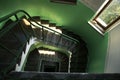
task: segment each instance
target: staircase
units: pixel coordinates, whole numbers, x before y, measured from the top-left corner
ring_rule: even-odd
[[[71,72],[85,72],[87,63],[87,50],[85,42],[78,36],[71,32],[66,30],[62,30],[62,32],[55,23],[51,23],[47,20],[40,19],[40,17],[39,16],[35,16],[31,17],[28,13],[22,10],[18,10],[0,19],[1,24],[0,35],[0,79],[4,78],[8,73],[15,75],[21,73],[23,74],[25,72],[10,72],[15,70],[17,71],[40,71],[38,67],[35,66],[41,65],[38,63],[34,61],[38,61],[39,63],[39,59],[44,58],[44,56],[42,57],[38,57],[41,56],[37,54],[35,55],[32,54],[31,55],[32,50],[34,54],[39,52],[36,50],[40,49],[37,47],[33,47],[37,45],[37,43],[41,44],[41,47],[44,47],[50,50],[52,46],[52,48],[60,49],[61,53],[67,52],[64,56],[56,55],[56,58],[54,55],[54,57],[56,60],[57,61],[51,60],[55,62],[50,63],[53,64],[58,64],[60,58],[62,60],[61,63],[62,66],[60,68],[62,73],[63,72],[67,72],[67,69],[68,67]],[[22,16],[18,16],[18,14],[22,13]],[[52,59],[53,59],[53,57],[49,58]],[[24,67],[25,65],[26,63],[26,67]],[[30,57],[29,54],[31,54]],[[49,57],[48,55],[47,59]],[[31,72],[29,73],[32,74]],[[34,51],[35,49],[35,53]],[[66,69],[65,67],[66,65]]]
[[[50,22],[47,20],[41,20],[39,16],[35,16],[31,18],[33,18],[33,19],[42,25],[46,27],[44,28],[40,27],[35,27],[35,25],[33,29],[34,31],[34,32],[38,39],[41,39],[39,40],[46,42],[44,43],[49,44],[57,47],[61,47],[66,49],[68,50],[70,49],[68,49],[71,45],[69,45],[77,42],[71,40],[70,42],[69,38],[67,38],[64,36],[60,35],[60,32],[62,35],[62,30],[61,30],[57,28],[56,29],[56,24],[52,23],[48,23]],[[71,47],[75,47],[75,45],[72,45],[73,46]],[[37,24],[33,24],[36,25],[37,26]],[[70,52],[72,50],[71,48]]]

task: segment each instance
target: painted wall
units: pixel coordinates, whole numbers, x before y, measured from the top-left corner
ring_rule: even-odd
[[[108,40],[108,34],[106,34],[103,36],[98,33],[95,33],[97,32],[93,29],[90,29],[90,31],[88,27],[88,31],[86,35],[85,33],[85,35],[90,37],[83,40],[90,40],[85,42],[87,42],[87,45],[89,53],[88,60],[89,58],[88,66],[88,70],[86,70],[90,73],[103,73],[104,72],[105,64],[106,56],[107,52]]]
[[[14,0],[1,0],[0,3],[0,17],[1,17],[13,11],[20,9],[22,9],[30,13],[30,15],[41,15],[42,18],[45,18],[50,20],[58,24],[59,25],[64,25],[63,29],[64,28],[68,29],[81,36],[82,38],[87,44],[89,54],[88,58],[89,58],[88,68],[87,71],[90,72],[104,72],[105,60],[106,55],[107,51],[107,40],[108,35],[106,34],[104,37],[102,36],[98,33],[88,24],[88,20],[94,15],[94,12],[90,9],[88,8],[84,5],[79,2],[79,4],[75,6],[68,5],[62,4],[50,3],[49,0],[20,0],[22,1]]]
[[[109,45],[107,57],[106,61],[106,65],[105,72],[114,73],[120,73],[120,23],[118,26],[111,31],[110,30],[109,37]]]

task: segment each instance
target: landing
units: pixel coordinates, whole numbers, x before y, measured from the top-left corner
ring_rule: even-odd
[[[109,80],[107,79],[112,80],[116,79],[114,80],[120,80],[120,74],[114,73],[115,74],[111,73],[108,74],[108,73],[101,74],[101,73],[96,74],[92,73],[93,74],[83,73],[66,73],[62,72],[64,73],[58,72],[16,72],[14,71],[10,73],[6,76],[5,80],[16,80],[14,79],[19,80],[81,80],[85,79],[86,80],[90,79],[95,80],[102,79],[100,80],[104,79]]]

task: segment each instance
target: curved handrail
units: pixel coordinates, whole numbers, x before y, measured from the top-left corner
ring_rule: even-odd
[[[16,11],[11,13],[1,18],[0,17],[0,22],[2,22],[13,16],[17,16],[18,13],[24,13],[25,15],[26,16],[30,19],[36,23],[40,26],[42,26],[42,27],[50,30],[61,35],[62,36],[67,38],[71,40],[72,41],[74,41],[78,43],[80,42],[78,40],[66,35],[67,34],[62,34],[54,30],[44,26],[35,21],[26,11],[22,10],[18,10]],[[6,71],[9,71],[7,70],[11,69],[12,65],[13,66],[14,62],[17,62],[15,61],[17,60],[13,61],[13,64],[10,65]],[[18,59],[20,54],[22,51],[22,49],[21,49],[18,56],[15,58]],[[32,24],[29,20],[27,20],[31,23],[29,24]],[[20,21],[20,19],[17,20]],[[24,46],[26,44],[22,45]],[[33,23],[33,25],[34,25],[34,24]],[[11,26],[11,28],[12,28],[12,27]],[[8,28],[7,27],[7,29],[8,29]],[[22,48],[23,48],[23,47],[22,47]]]
[[[54,30],[44,26],[35,21],[26,11],[22,10],[18,10],[16,11],[11,13],[1,18],[0,17],[0,22],[1,22],[7,19],[12,16],[17,14],[21,12],[28,16],[28,17],[39,25],[50,30],[63,36],[69,38],[67,39],[71,39],[71,40],[79,43],[79,41],[78,40],[66,35],[67,34],[62,34]],[[30,23],[32,24],[31,21]]]

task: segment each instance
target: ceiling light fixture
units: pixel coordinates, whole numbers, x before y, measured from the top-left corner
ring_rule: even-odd
[[[50,55],[55,55],[55,51],[51,51],[43,50],[39,50],[37,51],[41,54],[44,54],[47,55],[45,54]]]

